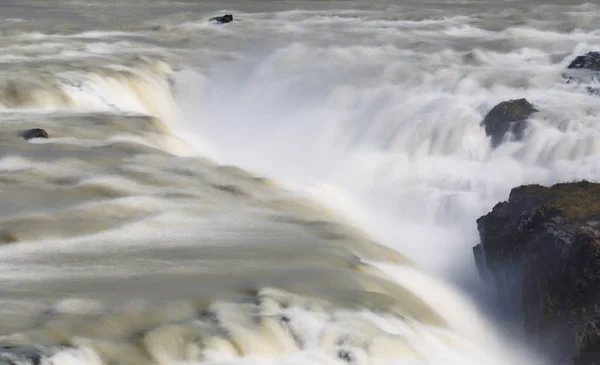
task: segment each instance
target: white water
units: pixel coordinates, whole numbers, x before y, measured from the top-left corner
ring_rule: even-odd
[[[474,220],[489,211],[494,204],[507,198],[511,188],[526,183],[552,184],[556,182],[600,178],[600,165],[596,164],[600,151],[599,102],[582,88],[564,84],[560,75],[573,57],[600,46],[600,33],[576,31],[568,33],[544,32],[527,27],[513,27],[497,32],[485,31],[463,23],[475,20],[461,16],[430,22],[378,20],[370,13],[307,13],[296,11],[276,14],[250,14],[230,32],[257,47],[241,55],[239,60],[214,64],[196,78],[184,74],[180,81],[185,91],[180,96],[189,120],[183,135],[195,130],[197,142],[227,162],[245,166],[308,189],[331,206],[351,216],[378,239],[408,255],[437,274],[454,275],[470,271],[472,258],[469,248],[478,241]],[[489,109],[502,100],[525,97],[544,111],[536,115],[524,140],[493,149],[479,124]],[[508,53],[480,46],[486,43],[517,43]],[[421,51],[401,46],[426,40],[431,43]],[[284,28],[272,36],[258,31],[260,27]],[[465,50],[452,49],[454,43]],[[279,44],[262,48],[270,42]]]
[[[600,13],[596,5],[526,5],[516,10],[478,1],[468,6],[441,4],[332,3],[231,3],[237,22],[221,26],[207,23],[209,5],[148,3],[136,13],[114,6],[85,3],[85,12],[59,1],[57,7],[91,19],[72,32],[68,12],[56,14],[63,20],[31,25],[25,20],[3,22],[7,29],[26,29],[25,34],[3,34],[3,141],[0,160],[2,201],[1,236],[23,241],[0,249],[3,342],[40,346],[47,364],[316,364],[533,364],[513,333],[513,343],[501,338],[485,316],[490,299],[474,268],[471,247],[478,242],[475,221],[517,185],[599,178],[600,102],[585,92],[585,85],[565,84],[560,75],[574,56],[600,47],[600,33],[592,29]],[[523,141],[507,143],[493,151],[479,123],[487,111],[501,100],[526,97],[542,111],[535,116]],[[51,139],[20,142],[13,133],[27,126],[48,128]],[[269,181],[232,168],[218,167],[198,155],[265,175]],[[381,249],[373,241],[389,246],[417,262],[411,269],[399,254]],[[2,349],[0,361],[16,356],[23,364],[31,361]]]

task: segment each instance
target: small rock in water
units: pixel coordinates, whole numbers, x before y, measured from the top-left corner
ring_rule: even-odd
[[[228,23],[233,21],[233,15],[231,14],[227,14],[225,15],[211,18],[209,21],[214,22],[221,24],[223,24]]]
[[[594,71],[600,71],[600,52],[588,52],[587,54],[577,57],[572,61],[568,67],[570,69],[586,69]]]
[[[224,185],[214,184],[212,186],[221,191],[229,193],[236,196],[249,196],[242,189],[235,185]]]
[[[21,135],[24,139],[28,140],[36,138],[48,138],[48,134],[46,130],[39,128],[36,128],[25,131]]]
[[[339,350],[337,355],[339,359],[340,359],[346,362],[350,363],[354,362],[354,357],[350,351],[344,349],[340,349],[342,350]]]
[[[493,147],[497,147],[504,139],[507,133],[511,132],[516,140],[522,139],[524,131],[527,126],[527,120],[533,113],[539,111],[524,98],[512,100],[502,102],[494,107],[486,116],[482,124],[485,128],[486,135],[491,136],[491,142]]]

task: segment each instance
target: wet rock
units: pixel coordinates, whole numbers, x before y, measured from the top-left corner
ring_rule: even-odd
[[[348,363],[353,363],[355,359],[354,358],[353,354],[348,350],[342,349],[340,349],[337,354],[338,358]]]
[[[573,362],[574,365],[600,364],[600,319],[596,318],[595,320],[587,322],[580,334],[576,337],[578,353]]]
[[[228,23],[233,21],[233,15],[231,14],[227,14],[225,15],[211,18],[209,21],[217,23],[222,24]]]
[[[561,76],[566,80],[567,83],[587,84],[585,83],[596,83],[600,82],[600,52],[595,52],[593,51],[575,58],[568,66],[569,71]],[[587,86],[586,89],[590,95],[599,95],[600,93],[599,88]]]
[[[579,355],[573,359],[572,364],[573,365],[596,365],[600,364],[600,352],[592,353],[594,352],[589,352]]]
[[[588,362],[597,359],[599,339],[597,320],[600,310],[600,183],[583,182],[558,184],[551,187],[532,185],[518,187],[511,191],[508,201],[497,204],[491,212],[477,220],[481,243],[473,250],[481,275],[495,290],[505,316],[522,320],[527,341],[542,354],[561,363],[568,363],[572,358],[575,364],[582,365],[600,362]]]
[[[46,130],[39,128],[35,128],[23,132],[21,135],[24,139],[28,140],[36,138],[48,138],[48,134]]]
[[[522,139],[525,130],[527,126],[527,120],[533,113],[539,111],[524,98],[512,100],[502,102],[494,107],[485,117],[482,124],[485,128],[486,135],[491,136],[492,147],[496,147],[506,139],[508,133],[517,140]]]
[[[586,54],[577,57],[569,64],[568,69],[585,69],[595,71],[600,71],[600,52],[595,52],[593,51]]]

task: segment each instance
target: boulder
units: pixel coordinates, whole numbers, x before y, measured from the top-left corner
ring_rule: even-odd
[[[536,185],[521,186],[511,191],[508,201],[497,204],[491,212],[476,221],[481,243],[474,248],[475,259],[482,278],[493,286],[505,316],[521,319],[524,326],[525,340],[545,356],[560,363],[568,363],[570,359],[576,365],[597,364],[599,347],[598,316],[600,312],[600,183],[583,182],[558,184],[551,187]]]
[[[562,75],[568,84],[575,82],[581,84],[597,83],[600,82],[600,52],[591,51],[584,55],[578,56],[566,67],[571,71]],[[587,86],[586,89],[590,95],[594,95],[596,96],[600,95],[600,89],[596,87]]]
[[[485,117],[482,124],[485,128],[486,135],[491,137],[491,143],[494,148],[500,144],[508,137],[512,137],[516,140],[522,139],[524,132],[527,127],[527,120],[533,113],[538,111],[530,102],[523,98],[501,102],[495,106]]]
[[[209,21],[217,23],[222,24],[228,23],[233,21],[233,15],[231,14],[227,14],[225,15],[211,18]]]
[[[46,130],[39,128],[35,128],[22,132],[21,136],[25,139],[28,140],[35,138],[48,138],[48,134]]]
[[[585,69],[595,71],[600,71],[600,52],[593,52],[593,51],[586,54],[577,57],[569,64],[568,69]]]

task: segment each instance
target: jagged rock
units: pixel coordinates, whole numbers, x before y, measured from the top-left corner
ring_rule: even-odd
[[[35,128],[23,132],[21,135],[24,139],[29,140],[35,138],[47,138],[49,137],[47,131],[43,129],[39,128]]]
[[[217,23],[222,24],[228,23],[233,21],[233,15],[231,14],[227,14],[225,15],[211,18],[209,21]]]
[[[600,52],[593,52],[593,51],[586,54],[577,57],[569,64],[568,69],[586,69],[594,71],[600,71]]]
[[[580,84],[583,83],[596,83],[600,82],[600,52],[595,52],[593,51],[577,57],[566,67],[571,71],[562,75],[568,84],[569,83],[576,82]],[[600,90],[599,88],[587,86],[586,89],[590,95],[600,95]]]
[[[533,113],[538,111],[533,105],[524,99],[516,99],[502,102],[494,107],[485,117],[482,124],[485,128],[486,135],[491,136],[491,142],[493,147],[497,147],[505,138],[509,132],[517,140],[521,139],[527,126],[527,120]]]
[[[576,183],[557,184],[551,187],[532,185],[518,187],[511,191],[508,201],[497,204],[491,212],[477,220],[481,242],[473,251],[482,277],[493,285],[506,315],[523,319],[526,339],[543,354],[560,363],[567,363],[572,357],[578,365],[589,364],[598,349],[597,327],[589,323],[596,320],[600,310],[600,184],[584,181]]]

